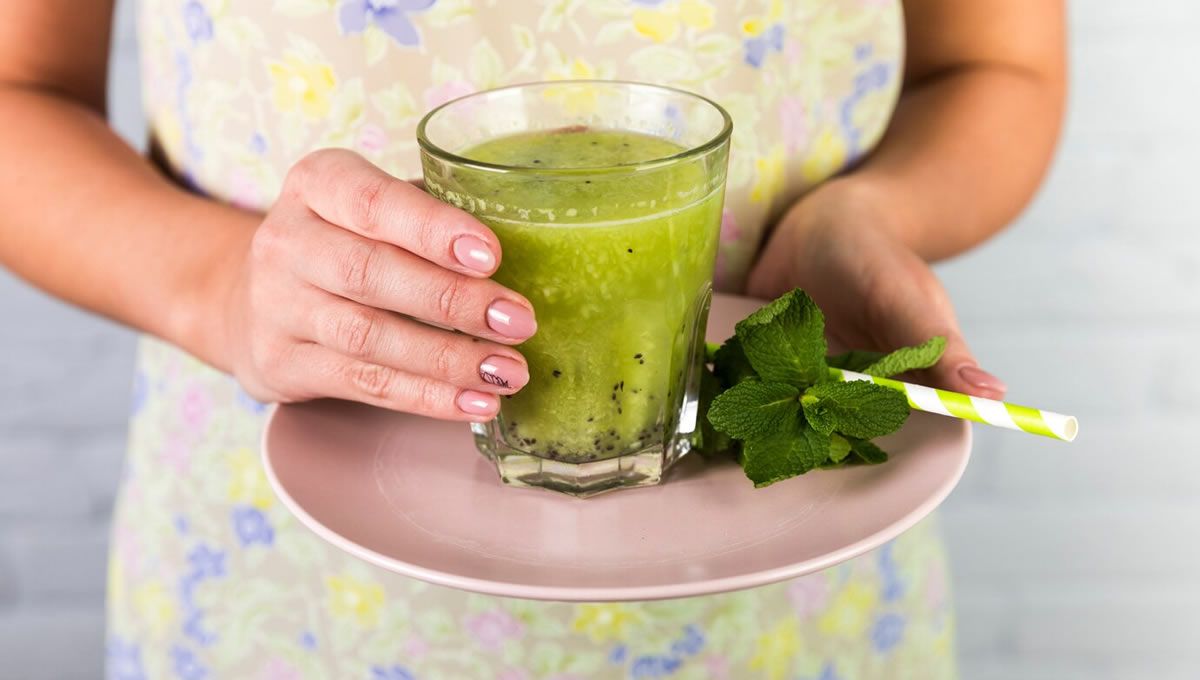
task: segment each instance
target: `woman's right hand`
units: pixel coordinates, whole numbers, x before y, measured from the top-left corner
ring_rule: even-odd
[[[337,397],[442,419],[486,421],[499,411],[498,395],[511,394],[529,382],[525,359],[512,347],[537,331],[533,308],[525,298],[488,278],[500,264],[501,250],[495,234],[467,213],[442,203],[412,184],[396,179],[349,150],[324,150],[307,155],[290,170],[280,197],[252,236],[239,270],[231,273],[217,316],[223,320],[227,364],[247,392],[259,400],[289,402],[322,397]]]

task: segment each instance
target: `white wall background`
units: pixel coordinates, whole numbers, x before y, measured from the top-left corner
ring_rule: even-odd
[[[967,475],[942,512],[952,554],[960,624],[960,651],[964,679],[1087,680],[1200,678],[1200,449],[1194,427],[1200,423],[1200,381],[1190,374],[1200,335],[1200,122],[1200,4],[1192,0],[1160,0],[1154,3],[1090,0],[1072,4],[1072,106],[1059,159],[1041,196],[1016,226],[989,246],[940,268],[984,366],[1009,381],[1012,400],[1074,413],[1082,420],[1082,436],[1070,446],[1005,432],[977,429],[977,447]],[[108,518],[120,469],[133,347],[132,334],[50,300],[0,273],[0,677],[26,680],[99,678],[102,654],[104,568]],[[134,49],[127,6],[121,13],[114,54],[113,111],[118,128],[134,139],[140,136]]]

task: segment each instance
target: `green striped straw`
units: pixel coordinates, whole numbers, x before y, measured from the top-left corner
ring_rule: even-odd
[[[1070,442],[1074,440],[1078,432],[1078,423],[1075,417],[1029,407],[888,379],[842,369],[830,368],[830,373],[840,381],[867,381],[905,393],[909,403],[913,409],[1026,432]]]

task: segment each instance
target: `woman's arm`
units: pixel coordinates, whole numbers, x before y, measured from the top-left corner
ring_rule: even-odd
[[[749,291],[767,299],[797,285],[806,289],[825,311],[832,340],[849,347],[882,350],[919,343],[936,334],[948,337],[947,349],[941,363],[921,379],[942,387],[996,399],[1005,393],[1005,383],[980,368],[961,334],[950,299],[926,263],[964,251],[1004,227],[1027,203],[1045,172],[1059,132],[1065,89],[1065,33],[1062,0],[910,0],[906,2],[907,76],[896,114],[879,147],[856,169],[815,189],[791,207],[774,230],[749,280]]]
[[[921,256],[930,261],[957,254],[979,243],[1008,224],[1027,204],[1040,182],[1054,151],[1063,113],[1066,82],[1064,7],[1060,0],[909,0],[905,2],[907,41],[906,75],[903,93],[891,125],[877,150],[848,178],[873,200],[889,206],[896,214],[886,222]]]
[[[198,319],[199,301],[213,284],[211,275],[243,250],[260,218],[192,195],[170,184],[151,164],[118,138],[105,122],[106,75],[112,0],[85,2],[70,0],[8,0],[0,4],[0,184],[0,262],[35,285],[59,297],[182,346],[211,363],[224,363],[210,324]]]
[[[511,347],[534,334],[536,323],[529,301],[489,279],[502,258],[496,235],[472,217],[387,174],[349,151],[325,150],[308,155],[290,170],[280,196],[266,215],[253,215],[180,191],[118,138],[104,123],[105,76],[112,2],[63,0],[3,0],[0,11],[0,262],[40,287],[67,300],[173,342],[218,368],[232,372],[253,396],[275,402],[334,396],[439,418],[484,421],[499,411],[498,394],[511,394],[529,382],[524,358]]]

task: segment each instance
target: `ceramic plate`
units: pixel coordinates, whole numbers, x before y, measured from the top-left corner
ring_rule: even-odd
[[[478,454],[466,424],[440,422],[340,401],[320,401],[279,407],[272,413],[264,434],[263,457],[272,488],[299,520],[328,542],[376,566],[431,583],[498,596],[571,601],[629,601],[697,596],[768,584],[827,568],[885,543],[927,516],[950,492],[964,472],[972,439],[967,422],[915,412],[901,431],[880,441],[892,457],[883,465],[819,471],[756,490],[734,462],[713,463],[696,456],[685,456],[660,486],[616,491],[583,500],[549,491],[503,486],[491,464]],[[718,340],[730,336],[733,324],[762,303],[754,300],[717,295],[710,316],[709,339]]]

